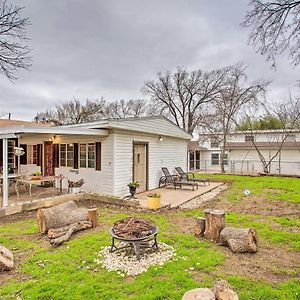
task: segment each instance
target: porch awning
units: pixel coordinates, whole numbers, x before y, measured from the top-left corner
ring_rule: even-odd
[[[16,126],[12,127],[0,128],[0,139],[7,138],[14,138],[19,136],[23,134],[39,134],[62,135],[73,135],[96,136],[103,137],[108,136],[110,130],[106,129],[89,129],[73,128],[51,127],[44,127],[24,126]]]

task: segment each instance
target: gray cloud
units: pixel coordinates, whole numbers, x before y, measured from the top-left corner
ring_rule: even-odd
[[[250,79],[265,78],[273,80],[270,92],[270,98],[275,99],[287,95],[289,88],[293,88],[299,75],[282,56],[279,60],[279,66],[276,72],[272,71],[269,64],[247,44],[248,32],[239,26],[247,8],[247,0],[236,1],[232,0],[217,1],[181,0],[150,1],[142,0],[123,0],[106,1],[102,0],[74,1],[19,0],[14,2],[20,6],[25,6],[24,15],[29,16],[32,24],[28,29],[32,51],[33,65],[30,72],[22,71],[18,73],[19,78],[14,84],[0,76],[0,111],[12,112],[15,118],[32,119],[36,112],[48,108],[61,101],[77,97],[83,100],[87,98],[94,99],[103,97],[108,100],[138,98],[142,97],[140,90],[145,80],[154,78],[159,71],[173,70],[178,66],[185,66],[190,70],[198,68],[208,69],[221,67],[241,61],[247,62]]]

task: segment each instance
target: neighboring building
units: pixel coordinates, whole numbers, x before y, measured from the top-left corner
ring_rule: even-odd
[[[191,139],[190,135],[165,118],[160,117],[113,119],[96,121],[90,123],[51,127],[25,126],[16,126],[8,128],[0,128],[0,139],[7,138],[9,143],[14,140],[14,145],[22,147],[25,151],[25,155],[21,156],[18,160],[9,154],[8,162],[10,166],[14,166],[21,172],[31,174],[36,171],[40,171],[45,175],[61,175],[70,180],[78,180],[83,178],[85,182],[83,189],[88,192],[111,195],[122,196],[128,195],[128,189],[127,184],[131,181],[139,181],[141,186],[138,192],[152,189],[158,186],[159,179],[162,175],[160,167],[168,167],[170,171],[175,172],[174,168],[180,166],[187,170],[187,142]],[[64,188],[67,184],[67,180],[64,180]]]
[[[287,134],[281,130],[263,130],[265,131],[232,132],[228,135],[226,147],[225,161],[224,162],[226,172],[242,174],[256,174],[263,171],[262,163],[259,158],[258,151],[254,148],[256,146],[267,161],[275,155],[280,147],[281,142]],[[220,172],[221,135],[213,134],[201,134],[198,142],[189,142],[189,166],[190,170],[200,170],[210,172]],[[276,174],[293,174],[300,175],[300,130],[293,130],[288,136],[283,144],[281,150],[271,164],[270,168],[270,172]],[[253,139],[255,146],[252,142]]]

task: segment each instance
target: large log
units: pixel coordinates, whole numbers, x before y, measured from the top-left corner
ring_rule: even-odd
[[[78,208],[74,201],[69,201],[62,204],[55,206],[49,208],[39,209],[37,213],[37,218],[39,229],[41,233],[47,233],[49,229],[54,228],[58,228],[62,227],[81,221],[88,221],[88,210],[85,208]]]
[[[225,211],[220,209],[206,209],[204,210],[205,216],[205,228],[204,237],[209,240],[213,240],[214,241],[219,242],[220,234],[220,233],[225,227]]]
[[[243,229],[245,228],[238,228],[226,227],[221,231],[220,236],[220,240],[221,244],[229,247],[233,252],[237,252],[241,253],[246,252],[256,252],[258,251],[258,247],[257,243],[258,239],[255,229],[251,228]]]
[[[219,279],[221,280],[217,280],[214,285],[213,290],[216,300],[239,300],[239,298],[237,294],[230,286],[226,280]]]
[[[0,271],[7,271],[13,269],[14,265],[14,260],[13,255],[11,251],[5,247],[1,245],[0,246]]]
[[[203,237],[205,229],[205,218],[200,217],[196,219],[196,222],[194,226],[194,232],[195,236],[199,237]]]

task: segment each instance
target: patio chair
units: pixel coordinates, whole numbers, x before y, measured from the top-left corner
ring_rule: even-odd
[[[183,180],[177,175],[173,175],[169,172],[168,168],[164,167],[162,169],[161,167],[163,174],[164,172],[164,176],[160,177],[159,182],[159,187],[161,187],[162,183],[166,188],[166,186],[171,184],[174,188],[175,189],[178,187],[182,188],[182,186],[191,186],[194,191],[195,186],[198,190],[198,183],[196,182],[191,181]]]
[[[175,169],[182,180],[190,181],[195,182],[203,182],[205,186],[206,182],[210,185],[210,181],[209,178],[196,178],[194,177],[194,173],[190,172],[184,172],[182,168],[180,167],[175,167]],[[192,178],[190,177],[189,176],[190,173],[192,176]]]

